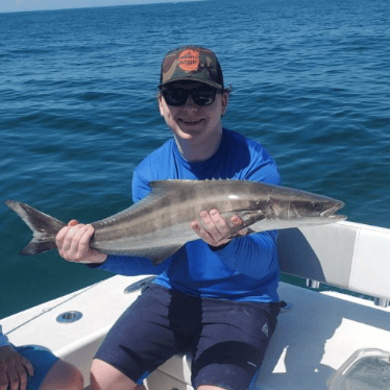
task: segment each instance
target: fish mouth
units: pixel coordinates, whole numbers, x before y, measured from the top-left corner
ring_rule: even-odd
[[[337,215],[330,215],[330,216],[326,218],[331,222],[343,221],[347,219],[347,216],[339,214],[335,214]]]
[[[320,215],[322,218],[326,218],[333,221],[339,221],[347,219],[347,216],[339,214],[334,214],[342,208],[344,207],[345,203],[340,201],[339,201],[332,207],[331,207],[320,214]]]

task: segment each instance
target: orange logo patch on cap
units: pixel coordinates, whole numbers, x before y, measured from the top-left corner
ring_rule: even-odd
[[[185,71],[195,71],[198,69],[199,63],[199,51],[189,49],[182,52],[179,57],[178,64],[181,69]]]

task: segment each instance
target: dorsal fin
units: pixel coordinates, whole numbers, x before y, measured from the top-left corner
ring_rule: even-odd
[[[197,185],[203,181],[197,180],[188,180],[174,179],[170,179],[168,180],[161,180],[151,181],[147,184],[151,187],[152,191],[152,192],[161,190],[170,191],[176,191],[176,190],[195,185]]]

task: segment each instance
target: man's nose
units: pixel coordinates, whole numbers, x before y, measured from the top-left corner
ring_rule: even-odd
[[[184,106],[184,107],[189,108],[197,108],[199,107],[194,101],[191,94],[188,95],[185,105]]]

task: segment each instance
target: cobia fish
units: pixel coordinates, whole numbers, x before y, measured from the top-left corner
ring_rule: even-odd
[[[241,229],[248,227],[248,234],[262,231],[328,223],[346,219],[346,217],[334,214],[344,206],[343,202],[327,197],[295,189],[251,181],[231,180],[167,180],[150,182],[151,192],[143,200],[112,216],[91,224],[96,231],[89,245],[103,253],[145,257],[157,264],[168,258],[187,242],[199,239],[189,224],[197,218],[201,224],[199,215],[201,211],[216,208],[230,225],[229,238],[235,237]],[[13,201],[6,201],[7,206],[16,212],[31,229],[33,233],[33,239],[20,253],[24,255],[34,255],[56,248],[55,237],[65,223],[41,212],[24,203]],[[244,222],[239,226],[233,226],[230,219],[234,215],[238,216]]]

